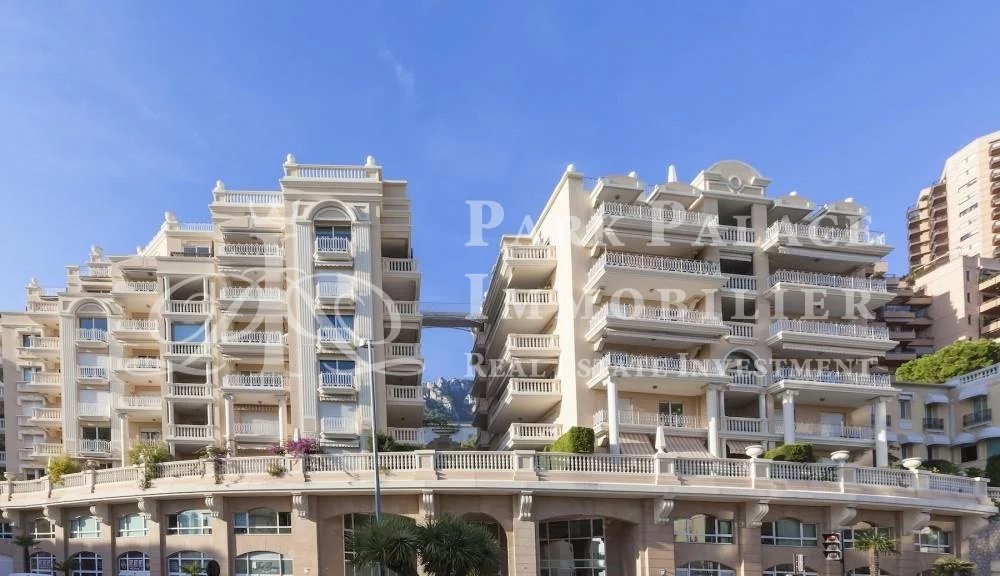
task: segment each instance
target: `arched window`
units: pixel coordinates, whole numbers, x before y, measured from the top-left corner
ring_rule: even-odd
[[[147,517],[143,514],[136,513],[122,516],[118,518],[117,533],[117,537],[135,537],[148,535],[148,528]]]
[[[919,531],[916,545],[916,549],[921,552],[944,554],[948,554],[952,552],[952,533],[944,531],[934,526],[928,526]]]
[[[72,568],[69,576],[103,576],[103,564],[101,556],[92,552],[84,551],[71,556],[69,560]]]
[[[187,510],[172,514],[167,514],[167,526],[168,534],[185,535],[208,535],[213,533],[209,524],[210,518],[209,514],[202,511],[194,510]]]
[[[92,516],[79,516],[72,519],[70,523],[70,538],[100,538],[100,525],[96,518]]]
[[[592,575],[602,575],[607,573],[605,541],[603,529],[603,518],[554,521],[540,523],[538,527],[540,570],[541,576],[558,576],[565,573]]]
[[[689,518],[681,518],[674,521],[674,532],[675,542],[725,544],[734,543],[733,520],[722,520],[710,515],[697,514]]]
[[[676,572],[676,576],[735,576],[735,571],[731,568],[718,562],[712,561],[693,561],[677,568]]]
[[[291,512],[278,512],[269,508],[264,507],[236,513],[234,519],[234,534],[291,534]]]
[[[205,572],[208,562],[212,559],[204,553],[193,551],[180,551],[167,557],[167,576],[185,576],[181,569],[187,566],[196,566]]]
[[[13,528],[11,524],[6,522],[4,523],[0,523],[0,539],[13,539]]]
[[[54,554],[47,552],[34,552],[29,558],[29,572],[34,573],[48,575],[54,575],[54,570],[53,566],[55,562],[55,558]]]
[[[816,524],[803,523],[794,518],[782,518],[775,521],[764,522],[761,527],[761,540],[763,545],[780,546],[813,547],[818,546],[817,537],[818,532]]]
[[[795,572],[793,564],[778,564],[780,565],[773,566],[767,569],[763,572],[763,576],[817,576],[817,572],[813,569],[807,566],[804,573]]]
[[[235,560],[235,576],[292,576],[292,560],[276,553],[268,552],[252,552],[238,556]]]
[[[32,528],[32,536],[36,539],[55,539],[55,531],[53,523],[45,518],[38,518],[33,521]]]
[[[842,533],[843,543],[843,548],[853,548],[855,539],[861,536],[866,532],[873,530],[892,539],[896,539],[894,527],[881,527],[874,523],[862,522],[854,525],[852,528],[844,529]]]
[[[149,556],[142,552],[138,551],[129,551],[118,556],[118,575],[125,574],[143,572],[150,572],[150,560]]]

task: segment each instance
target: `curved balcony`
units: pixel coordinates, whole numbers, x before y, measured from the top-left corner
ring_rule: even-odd
[[[814,358],[818,352],[834,357],[852,358],[880,356],[894,348],[899,343],[889,338],[888,330],[885,326],[787,319],[778,319],[771,322],[770,335],[766,343],[773,349],[782,353],[787,357],[799,357]]]
[[[587,340],[624,345],[651,345],[677,349],[686,349],[697,344],[711,344],[717,342],[719,338],[730,333],[730,328],[724,324],[720,316],[678,307],[672,308],[618,303],[612,302],[598,307],[590,321],[590,328],[586,334]]]
[[[870,404],[872,396],[895,396],[899,391],[892,387],[890,375],[884,374],[860,373],[804,369],[791,367],[779,367],[771,375],[771,383],[767,391],[775,393],[787,390],[796,390],[802,402],[825,402],[831,405],[857,407]]]
[[[317,237],[315,240],[315,246],[314,259],[322,261],[350,261],[352,257],[352,243],[350,238],[342,237]]]
[[[278,331],[229,331],[222,334],[219,345],[219,349],[223,354],[235,356],[259,356],[269,354],[283,354],[285,346],[285,334]]]
[[[639,249],[652,243],[675,244],[679,246],[688,246],[699,237],[704,229],[709,228],[704,234],[708,238],[718,233],[718,215],[677,210],[645,204],[630,204],[619,202],[605,201],[596,208],[585,229],[582,240],[585,246],[603,245],[626,249]]]
[[[597,296],[606,295],[633,294],[637,291],[641,294],[655,294],[665,300],[676,294],[681,296],[684,301],[701,296],[707,291],[720,289],[728,279],[720,273],[719,262],[675,258],[645,254],[605,251],[591,267],[584,288],[588,292]]]
[[[498,268],[500,275],[505,278],[511,287],[532,288],[541,286],[556,268],[556,253],[555,246],[547,245],[515,244],[508,244],[501,247]]]
[[[355,380],[353,371],[332,371],[318,373],[319,389],[320,394],[333,396],[344,395],[354,395],[359,391]]]
[[[872,264],[885,257],[893,249],[886,242],[884,233],[860,229],[832,227],[791,223],[786,221],[778,221],[767,228],[762,248],[782,265],[789,268],[807,270],[823,270],[836,273],[845,272],[856,267],[860,264]]]
[[[514,421],[531,421],[540,418],[559,403],[562,397],[560,381],[556,379],[544,378],[509,378],[498,400],[489,407],[488,421],[490,429],[506,429],[509,424]]]
[[[216,257],[220,265],[233,267],[250,266],[280,265],[284,257],[284,251],[282,246],[278,244],[254,243],[221,243],[216,253]]]
[[[891,301],[894,295],[887,290],[885,280],[790,270],[778,270],[769,277],[768,299],[775,303],[779,313],[798,315],[812,313],[816,304],[822,303],[822,308],[834,317],[842,317],[855,310],[856,304],[866,311],[872,311]]]
[[[619,391],[626,391],[652,393],[669,390],[673,394],[690,396],[703,394],[703,387],[709,383],[727,384],[731,378],[725,373],[723,363],[713,360],[694,360],[676,357],[643,355],[626,352],[607,352],[596,363],[588,385],[592,388],[604,389],[609,378],[617,383]]]

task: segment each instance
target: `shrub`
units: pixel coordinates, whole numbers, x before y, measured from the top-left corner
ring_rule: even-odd
[[[807,443],[796,443],[792,444],[785,444],[766,452],[763,457],[770,460],[805,463],[812,463],[816,461],[812,445]]]
[[[130,465],[138,465],[143,462],[155,464],[171,461],[172,457],[166,444],[161,442],[153,444],[139,444],[133,447],[128,451],[127,460]]]
[[[989,486],[1000,487],[1000,455],[993,455],[988,458],[984,472],[984,476],[989,479]]]
[[[955,464],[946,460],[935,459],[925,461],[921,466],[921,468],[935,473],[953,475],[962,475],[962,470]]]
[[[941,383],[955,376],[961,375],[1000,362],[1000,343],[984,339],[955,342],[933,353],[905,363],[896,370],[896,379],[902,382],[929,383]]]
[[[985,478],[985,473],[984,469],[976,467],[966,467],[963,472],[966,477],[973,478]]]
[[[287,471],[280,463],[273,462],[268,465],[266,472],[273,477],[280,477]]]
[[[318,454],[323,452],[319,441],[313,438],[301,438],[298,440],[287,440],[284,445],[276,444],[271,447],[271,452],[276,455],[285,455],[297,458],[301,458],[307,455]]]
[[[425,448],[420,445],[406,444],[397,442],[389,435],[380,432],[377,434],[378,440],[378,448],[380,452],[408,452]],[[366,438],[366,445],[368,450],[371,451],[372,447],[370,436]]]
[[[586,454],[590,454],[594,452],[595,436],[593,429],[582,427],[572,427],[549,446],[549,451],[556,452],[560,452]]]
[[[65,453],[61,455],[54,457],[49,461],[47,468],[47,473],[53,485],[57,486],[62,484],[63,475],[80,472],[80,467],[78,463]]]

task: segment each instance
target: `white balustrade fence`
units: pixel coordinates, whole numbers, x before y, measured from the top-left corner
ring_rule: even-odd
[[[836,275],[790,270],[779,270],[770,275],[769,282],[772,287],[781,282],[816,286],[869,291],[874,292],[887,292],[885,279],[868,278]]]
[[[351,239],[344,237],[317,237],[315,240],[316,249],[318,252],[331,253],[349,253],[351,250]]]
[[[765,237],[769,241],[782,237],[789,237],[800,242],[804,241],[834,243],[853,243],[871,245],[885,245],[886,241],[884,233],[870,231],[866,229],[856,229],[816,226],[816,225],[793,224],[785,221],[779,221],[771,225],[766,231]]]
[[[783,331],[822,335],[861,338],[876,340],[889,340],[888,327],[876,325],[864,325],[834,322],[828,322],[782,319],[772,321],[770,334],[775,335]]]

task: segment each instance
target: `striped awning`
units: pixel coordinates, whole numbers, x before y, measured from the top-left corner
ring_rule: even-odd
[[[747,447],[757,444],[760,444],[760,442],[749,440],[735,440],[731,439],[726,441],[727,450],[731,453],[743,455]]]
[[[938,404],[936,403],[946,404],[950,403],[950,400],[946,394],[934,393],[927,393],[924,397],[925,404]]]
[[[707,450],[704,439],[692,437],[669,436],[665,436],[665,451],[673,456],[690,457],[712,457],[711,453]]]
[[[656,452],[648,436],[644,434],[637,434],[621,433],[619,439],[619,446],[621,454],[632,455],[651,455]]]

